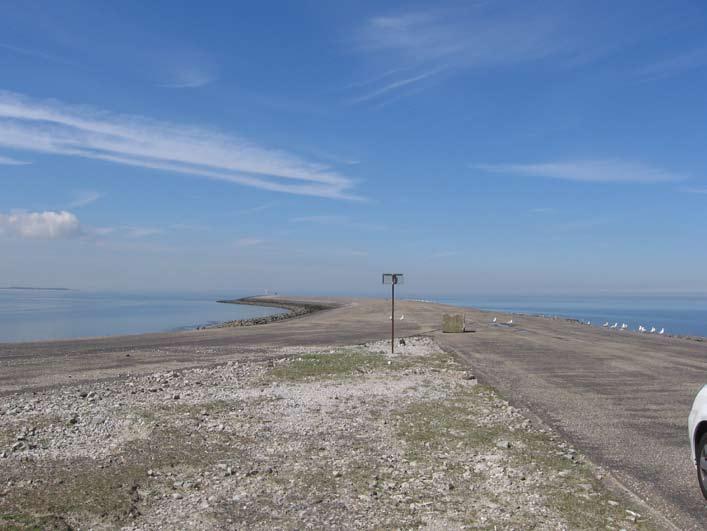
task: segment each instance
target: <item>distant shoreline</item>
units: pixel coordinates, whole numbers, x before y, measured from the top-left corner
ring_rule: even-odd
[[[35,291],[76,291],[70,288],[54,287],[36,287],[14,286],[7,287],[0,287],[0,290],[14,290]]]

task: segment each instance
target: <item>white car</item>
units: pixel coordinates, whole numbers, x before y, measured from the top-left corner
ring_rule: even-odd
[[[698,480],[703,495],[707,500],[707,383],[700,390],[694,400],[693,405],[688,418],[688,428],[690,437],[691,449],[691,456],[696,465]]]

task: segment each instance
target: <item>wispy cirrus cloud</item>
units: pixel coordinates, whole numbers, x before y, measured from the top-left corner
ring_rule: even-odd
[[[291,218],[290,221],[292,223],[303,223],[326,224],[340,224],[348,222],[348,218],[344,216],[332,215],[312,215],[308,216],[303,216]]]
[[[160,228],[154,227],[128,226],[130,227],[124,227],[122,228],[127,236],[131,238],[141,238],[157,236],[163,234],[164,230]]]
[[[154,64],[155,71],[163,80],[159,85],[164,88],[181,89],[194,89],[203,87],[217,81],[219,68],[211,55],[200,50],[194,49],[187,46],[179,45],[173,49],[158,50],[152,52],[150,59]]]
[[[516,7],[512,9],[500,9],[488,3],[475,3],[463,9],[450,10],[436,9],[421,11],[402,11],[371,17],[356,30],[354,41],[356,48],[363,53],[392,62],[395,66],[369,81],[350,84],[351,88],[366,88],[365,93],[352,99],[351,103],[360,103],[381,98],[390,93],[408,88],[443,73],[461,69],[499,67],[554,57],[576,60],[588,48],[587,44],[560,13],[545,13]]]
[[[583,161],[511,164],[472,164],[471,168],[490,173],[528,177],[548,178],[574,181],[606,183],[617,182],[651,183],[664,182],[675,182],[685,180],[685,176],[659,168],[640,163],[614,160],[585,160]]]
[[[95,202],[102,198],[104,194],[94,191],[84,191],[77,194],[74,200],[69,203],[68,206],[70,208],[78,208],[86,206]]]
[[[685,192],[693,194],[703,195],[707,195],[707,186],[694,186],[692,187],[684,187],[680,189],[684,192]]]
[[[8,157],[0,156],[0,165],[27,165],[31,163],[27,162]]]
[[[237,214],[242,215],[253,214],[261,212],[272,209],[280,203],[274,202],[269,202],[236,211]]]
[[[443,70],[443,68],[438,68],[409,77],[400,79],[397,80],[376,88],[376,89],[354,98],[349,102],[353,104],[364,102],[381,97],[389,93],[416,83],[431,77]]]
[[[355,221],[346,216],[334,215],[311,215],[307,216],[296,217],[289,219],[290,223],[299,224],[313,224],[320,225],[344,227],[356,229],[379,231],[386,230],[386,226]]]
[[[266,242],[262,238],[246,237],[236,240],[235,245],[238,247],[251,247],[260,245]]]
[[[206,86],[217,80],[217,75],[211,69],[200,66],[188,65],[176,68],[171,77],[173,78],[171,82],[161,84],[160,86],[167,88],[182,89],[187,88],[198,88]]]
[[[278,149],[268,149],[240,137],[219,132],[210,129],[158,121],[139,116],[118,115],[82,106],[67,105],[56,101],[36,101],[14,93],[0,92],[0,146],[44,153],[101,160],[120,164],[208,178],[283,193],[353,200],[361,198],[352,192],[353,181],[325,164],[310,161]]]
[[[0,213],[0,234],[7,236],[25,239],[40,239],[51,240],[72,238],[82,235],[82,229],[78,218],[72,213],[65,211],[54,211],[32,212],[18,211],[7,214]]]
[[[14,45],[7,43],[0,43],[0,49],[8,51],[16,54],[52,62],[64,64],[71,64],[70,61],[58,56],[39,50]]]
[[[637,71],[638,77],[646,81],[666,78],[682,74],[689,71],[703,68],[707,68],[707,47],[695,49],[673,56],[665,58],[643,67]]]

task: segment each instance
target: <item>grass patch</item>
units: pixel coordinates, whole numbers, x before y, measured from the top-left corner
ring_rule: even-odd
[[[356,350],[338,352],[334,354],[304,354],[279,365],[273,368],[269,374],[272,379],[282,381],[302,381],[316,379],[326,379],[355,376],[357,374],[367,374],[374,371],[390,368],[396,363],[392,359],[390,366],[384,355]]]
[[[462,447],[484,448],[492,446],[495,440],[506,431],[504,427],[480,425],[476,420],[477,412],[479,408],[478,399],[487,390],[482,386],[460,388],[455,394],[444,399],[417,402],[395,413],[394,417],[398,425],[398,436],[407,443],[409,456],[416,459],[423,458],[430,449],[458,447],[461,442]]]
[[[56,515],[91,526],[118,528],[151,504],[156,494],[163,491],[168,477],[163,473],[175,470],[189,469],[198,470],[223,460],[240,461],[245,458],[231,444],[235,438],[241,443],[246,439],[239,435],[222,432],[192,433],[178,427],[166,425],[170,419],[158,417],[160,427],[152,431],[149,440],[133,440],[122,446],[119,453],[112,455],[110,464],[105,460],[98,462],[90,458],[26,463],[21,475],[29,477],[51,477],[52,481],[32,484],[17,484],[11,492],[0,500],[0,514],[6,513],[0,519],[0,529],[71,529],[67,526],[58,527],[24,514],[45,514]],[[159,476],[151,477],[147,474],[150,469],[159,472]],[[63,522],[61,518],[51,515],[52,521]],[[218,410],[223,405],[219,403],[214,405]]]
[[[520,436],[524,446],[522,450],[510,452],[510,466],[518,467],[531,462],[538,466],[550,478],[557,477],[561,472],[564,476],[561,482],[550,481],[542,490],[547,506],[555,510],[569,525],[571,529],[593,529],[604,528],[608,522],[622,528],[627,524],[625,508],[629,504],[625,502],[617,505],[608,504],[609,500],[619,500],[620,497],[612,496],[592,472],[591,465],[583,462],[577,462],[558,454],[558,447],[546,434],[524,433]],[[653,528],[643,518],[634,524],[640,529],[648,529]]]
[[[449,354],[441,352],[426,356],[398,356],[388,357],[382,352],[372,352],[362,349],[336,351],[332,354],[326,353],[304,354],[295,358],[291,358],[271,369],[266,376],[266,380],[285,381],[293,382],[323,379],[331,379],[353,377],[383,371],[390,372],[416,368],[434,371],[450,369],[461,369],[459,363]]]

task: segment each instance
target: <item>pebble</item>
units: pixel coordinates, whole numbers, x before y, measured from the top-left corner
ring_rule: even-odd
[[[24,459],[43,455],[27,451],[13,456],[12,452],[31,449],[34,441],[49,440],[47,453],[95,452],[109,470],[116,471],[132,459],[111,453],[113,445],[123,444],[123,437],[162,437],[158,426],[170,427],[170,420],[149,415],[151,406],[167,412],[198,443],[223,445],[222,463],[206,460],[189,471],[156,461],[145,461],[141,472],[158,479],[136,478],[141,487],[134,494],[144,500],[164,498],[156,504],[144,503],[143,527],[184,527],[200,509],[222,510],[223,501],[239,502],[233,509],[239,512],[258,511],[262,495],[273,502],[273,515],[300,515],[301,527],[338,528],[350,515],[362,519],[362,527],[392,527],[393,520],[372,523],[383,507],[391,515],[406,507],[431,521],[438,513],[457,516],[458,498],[479,510],[478,519],[480,523],[533,514],[549,528],[562,528],[563,522],[548,514],[542,500],[531,497],[546,484],[573,490],[579,503],[605,491],[594,492],[590,478],[570,462],[563,471],[526,463],[520,470],[507,470],[508,448],[523,449],[523,433],[508,433],[518,428],[544,434],[517,410],[488,390],[478,393],[481,408],[473,413],[483,425],[500,426],[511,439],[496,439],[490,447],[471,449],[461,429],[449,429],[449,445],[430,444],[417,462],[401,457],[394,448],[366,439],[361,445],[357,439],[369,425],[365,411],[369,404],[379,407],[378,397],[367,392],[368,377],[357,378],[355,386],[345,382],[315,390],[280,382],[266,386],[264,392],[279,399],[260,403],[267,424],[260,425],[260,419],[245,401],[260,391],[260,386],[232,385],[239,377],[260,375],[259,370],[293,361],[292,357],[267,364],[227,364],[217,369],[189,369],[180,374],[168,372],[107,385],[95,384],[83,391],[75,387],[54,395],[0,406],[0,418],[6,414],[18,447],[0,449],[3,466],[24,466]],[[400,370],[401,378],[412,377],[419,386],[420,376],[431,379],[444,378],[440,389],[428,388],[432,394],[446,392],[444,385],[466,389],[477,379],[471,370],[454,365],[435,371],[422,367]],[[287,491],[298,487],[292,478],[310,469],[341,479],[310,485],[307,498],[292,502]],[[383,413],[369,426],[387,436],[406,426],[405,421],[391,415],[382,407]],[[38,429],[15,427],[13,416],[32,411],[25,420],[30,423],[40,408],[53,418],[51,426],[42,421]],[[300,469],[295,456],[302,455],[297,441],[309,441],[333,426]],[[249,458],[243,459],[239,453],[241,431],[249,438],[255,433],[263,445]],[[574,459],[576,450],[554,437],[546,456]],[[227,409],[204,409],[212,399],[231,400],[235,395],[244,400]],[[29,477],[14,484],[22,488],[34,484],[60,484],[64,479]],[[366,460],[369,443],[375,456],[375,468],[367,470],[357,462]],[[164,401],[180,400],[183,393],[190,408],[164,408]],[[327,489],[333,486],[346,500],[346,506],[336,505]],[[630,528],[640,515],[628,510],[619,517]],[[362,473],[368,474],[367,488],[350,490]],[[300,437],[287,440],[283,449],[277,437],[283,433]],[[410,338],[400,352],[413,352],[416,340]],[[312,504],[329,504],[326,511],[312,511]],[[404,397],[414,399],[420,392],[413,387]],[[165,493],[152,490],[164,478]],[[602,507],[617,507],[619,503],[610,499]],[[227,429],[234,437],[213,433]],[[485,502],[489,492],[498,503]],[[134,483],[119,486],[124,491]],[[133,519],[141,514],[130,511]],[[112,437],[110,448],[104,442]],[[149,464],[160,469],[145,469]],[[389,356],[386,348],[380,355]]]

